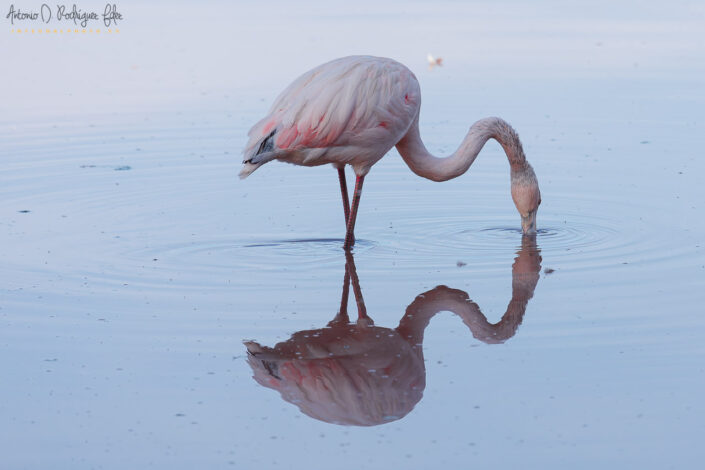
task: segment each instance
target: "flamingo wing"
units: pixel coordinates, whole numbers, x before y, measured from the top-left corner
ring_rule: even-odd
[[[416,102],[421,99],[417,83],[411,72],[404,66],[389,59],[361,56],[343,58],[319,66],[299,77],[278,96],[266,117],[253,126],[248,134],[249,141],[244,152],[245,163],[260,164],[275,158],[281,158],[291,152],[313,149],[321,150],[354,145],[358,138],[364,138],[368,146],[388,136],[392,130],[396,134],[401,133],[397,128],[408,128],[415,111],[411,105],[410,93]],[[324,152],[312,152],[319,158]],[[392,141],[386,150],[396,143]]]

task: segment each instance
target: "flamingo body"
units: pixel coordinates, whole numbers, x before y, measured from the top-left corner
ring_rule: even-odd
[[[294,81],[276,99],[267,116],[254,125],[249,132],[249,140],[245,150],[245,164],[240,177],[245,177],[265,162],[274,159],[305,166],[315,166],[330,163],[340,166],[350,164],[358,176],[367,174],[372,165],[384,156],[406,133],[418,112],[420,104],[420,87],[413,73],[403,65],[391,59],[363,56],[356,56],[338,59],[314,68]]]
[[[438,159],[429,153],[421,140],[418,126],[421,100],[419,83],[413,73],[405,66],[391,59],[367,56],[352,56],[338,59],[316,67],[298,78],[279,95],[266,116],[249,130],[240,177],[245,178],[267,161],[276,160],[306,166],[333,164],[339,172],[347,230],[345,248],[350,248],[354,242],[353,231],[364,178],[373,166],[395,145],[411,170],[420,176],[436,181],[444,181],[458,176],[467,171],[488,139],[496,139],[505,150],[511,167],[512,197],[522,218],[522,229],[525,234],[535,233],[535,214],[541,199],[535,174],[525,158],[519,137],[511,126],[500,118],[484,118],[473,124],[457,151],[448,157]],[[344,173],[344,165],[351,165],[357,177],[352,203],[349,208]]]

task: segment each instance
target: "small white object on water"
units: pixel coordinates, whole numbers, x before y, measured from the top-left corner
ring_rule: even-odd
[[[442,63],[443,59],[439,57],[440,58],[434,58],[431,53],[427,53],[427,58],[429,65],[429,70],[432,70],[434,66],[442,66]]]

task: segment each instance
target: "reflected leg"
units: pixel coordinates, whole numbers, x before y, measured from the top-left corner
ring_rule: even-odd
[[[366,308],[362,294],[358,276],[356,270],[353,257],[352,252],[348,251],[346,253],[346,267],[352,286],[356,302],[358,313],[358,325],[362,324],[363,325],[370,326],[374,324],[372,319],[367,315]]]

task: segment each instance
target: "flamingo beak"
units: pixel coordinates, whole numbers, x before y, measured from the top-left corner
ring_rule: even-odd
[[[525,216],[521,215],[522,231],[524,235],[532,235],[536,234],[536,210],[530,212]]]

